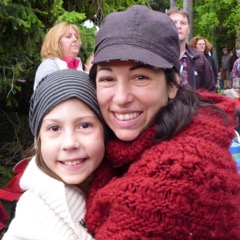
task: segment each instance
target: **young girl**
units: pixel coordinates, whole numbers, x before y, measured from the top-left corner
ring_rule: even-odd
[[[92,174],[102,161],[104,155],[105,145],[105,133],[102,119],[96,98],[94,88],[88,79],[88,75],[84,72],[72,70],[60,70],[49,75],[39,83],[39,85],[31,98],[29,116],[29,123],[31,132],[36,139],[36,155],[32,159],[26,169],[20,181],[20,185],[25,191],[21,197],[17,205],[15,217],[12,221],[8,230],[3,237],[4,240],[11,239],[54,239],[58,240],[83,239],[93,239],[84,226],[85,204],[85,197],[84,190],[88,183]]]

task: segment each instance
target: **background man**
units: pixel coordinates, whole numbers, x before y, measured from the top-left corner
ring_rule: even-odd
[[[180,79],[182,85],[189,85],[195,89],[206,89],[210,91],[216,91],[214,76],[211,66],[205,56],[201,53],[187,44],[187,39],[190,32],[189,17],[187,11],[177,8],[171,8],[167,13],[176,25],[178,32],[180,44],[180,62],[181,66],[180,71]]]

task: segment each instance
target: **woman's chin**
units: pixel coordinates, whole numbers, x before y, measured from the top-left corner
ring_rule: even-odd
[[[130,129],[132,130],[128,129],[129,130],[122,129],[118,130],[120,129],[114,131],[114,132],[117,138],[123,141],[131,141],[135,140],[139,136],[141,132],[138,130],[134,130]]]

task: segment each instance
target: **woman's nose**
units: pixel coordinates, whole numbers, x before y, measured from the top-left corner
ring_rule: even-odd
[[[74,35],[73,34],[73,39],[74,41],[78,41],[78,37]]]
[[[132,93],[131,92],[131,88],[128,84],[124,84],[118,83],[116,86],[114,93],[114,102],[118,105],[124,105],[132,101],[133,97]]]

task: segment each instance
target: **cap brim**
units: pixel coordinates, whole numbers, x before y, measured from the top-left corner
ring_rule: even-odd
[[[173,64],[170,63],[162,57],[155,53],[141,47],[140,47],[133,45],[126,45],[120,44],[122,45],[112,45],[102,49],[101,50],[96,52],[94,57],[93,64],[110,61],[117,60],[131,60],[139,62],[158,68],[164,68],[169,69],[173,67]]]

